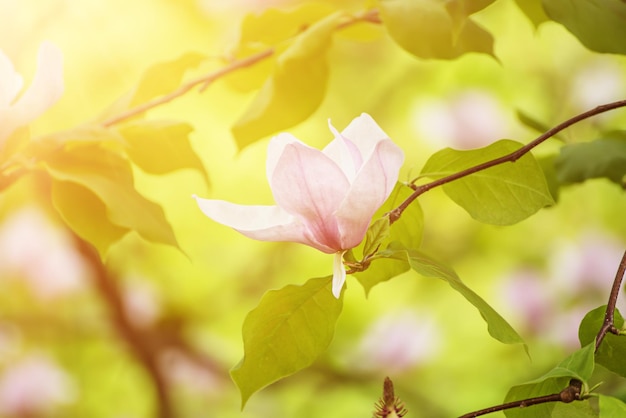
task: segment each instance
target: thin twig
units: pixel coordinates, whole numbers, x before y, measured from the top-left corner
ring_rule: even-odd
[[[608,301],[603,324],[596,338],[595,350],[596,352],[607,333],[612,333],[618,335],[620,331],[614,326],[614,318],[616,306],[624,275],[626,271],[626,251],[625,251],[618,268],[613,284]]]
[[[274,55],[276,51],[275,47],[271,47],[260,52],[245,58],[234,61],[225,67],[184,84],[177,89],[165,95],[149,101],[104,121],[101,126],[108,127],[144,113],[156,107],[169,102],[185,94],[197,86],[201,85],[202,92],[210,84],[231,72],[251,66],[268,58]],[[337,25],[337,30],[341,30],[359,22],[380,23],[377,10],[369,10],[360,15],[353,16]]]
[[[124,308],[121,294],[115,283],[115,279],[102,263],[100,256],[93,246],[76,235],[74,235],[77,248],[93,270],[93,277],[96,288],[107,303],[114,324],[123,340],[127,342],[132,352],[142,365],[150,376],[155,388],[158,406],[157,417],[162,418],[174,418],[175,416],[166,378],[159,368],[155,351],[144,337],[132,324]]]
[[[548,395],[516,401],[483,409],[463,415],[458,418],[473,418],[509,409],[518,408],[524,408],[544,403],[557,402],[570,403],[581,398],[582,382],[576,379],[572,379],[567,387],[560,392],[555,394]]]
[[[487,169],[503,163],[516,161],[537,146],[565,129],[587,118],[612,110],[626,106],[626,99],[602,105],[575,116],[567,120],[552,128],[531,142],[515,151],[501,157],[496,158],[450,175],[420,186],[414,186],[414,192],[402,203],[395,209],[390,212],[390,224],[396,222],[407,207],[418,197],[424,193],[434,188],[456,180]]]

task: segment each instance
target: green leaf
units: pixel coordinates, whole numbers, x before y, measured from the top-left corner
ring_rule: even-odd
[[[555,163],[557,155],[555,154],[550,154],[538,158],[537,160],[544,174],[549,191],[554,201],[557,201],[559,197],[561,183],[558,181],[556,168]]]
[[[365,243],[363,253],[365,255],[373,254],[377,250],[381,244],[389,235],[389,231],[390,227],[389,222],[389,217],[385,216],[374,221],[369,227],[367,231],[365,239]]]
[[[623,361],[626,354],[626,336],[618,336],[611,333],[607,333],[596,354],[596,362],[609,370],[626,378],[626,362]],[[581,322],[579,329],[579,338],[581,345],[594,343],[597,335],[604,321],[604,317],[606,309],[606,304],[588,312]],[[624,319],[616,308],[614,320],[614,324],[618,329],[622,329],[624,325]]]
[[[530,216],[545,206],[554,203],[547,185],[542,169],[531,154],[527,153],[514,163],[505,163],[475,173],[443,185],[443,189],[450,198],[462,207],[475,219],[482,222],[497,225],[508,225],[516,223]],[[428,160],[422,171],[423,176],[439,179],[485,162],[508,154],[520,148],[522,144],[509,140],[500,140],[484,148],[466,151],[455,150],[447,148],[436,153]]]
[[[576,379],[581,381],[585,387],[594,370],[594,344],[589,344],[575,352],[566,358],[553,369],[539,378],[521,385],[512,387],[509,391],[505,399],[505,403],[558,393],[566,387],[571,379]],[[534,418],[552,418],[556,403],[552,402],[530,407]],[[527,408],[519,408],[505,411],[505,415],[509,418],[520,418],[529,416]],[[576,409],[578,405],[572,407]]]
[[[272,48],[282,52],[285,48],[283,44],[301,33],[305,28],[331,14],[336,9],[329,4],[315,3],[304,3],[288,10],[270,8],[258,13],[248,13],[242,21],[239,42],[233,54],[234,58],[244,58]],[[260,87],[270,75],[275,64],[275,59],[267,59],[253,65],[228,74],[225,79],[229,86],[239,91],[246,92]]]
[[[419,248],[422,240],[424,227],[424,215],[419,203],[416,199],[406,208],[399,219],[391,225],[388,241],[399,243],[405,248]],[[401,183],[397,183],[389,198],[385,203],[381,209],[382,213],[386,213],[396,208],[406,200],[413,192],[411,188]]]
[[[243,324],[244,358],[232,369],[231,374],[241,393],[243,408],[251,395],[262,388],[284,377],[292,374],[312,364],[326,349],[332,340],[337,320],[342,308],[342,300],[334,297],[331,290],[331,276],[311,279],[301,286],[290,285],[281,289],[267,292],[257,307],[248,314]]]
[[[110,246],[119,240],[130,230],[114,224],[108,218],[106,206],[95,194],[88,189],[76,183],[53,180],[51,189],[53,206],[66,223],[76,234],[96,247],[103,259]]]
[[[197,67],[206,57],[200,53],[188,52],[173,60],[156,64],[146,71],[130,103],[131,107],[144,103],[156,97],[169,93],[174,90],[179,86],[186,71]]]
[[[493,38],[490,34],[467,17],[457,14],[461,9],[450,6],[450,11],[446,7],[446,3],[438,0],[379,0],[378,3],[381,17],[386,28],[392,38],[397,44],[408,52],[420,58],[453,59],[467,52],[479,52],[493,55]],[[470,14],[475,8],[465,6],[465,13]],[[478,8],[484,6],[479,3]]]
[[[626,43],[621,41],[626,39],[626,3],[621,0],[543,0],[543,5],[547,15],[552,19],[562,24],[588,48],[597,52],[626,54]]]
[[[232,128],[232,133],[241,149],[257,140],[281,130],[289,128],[301,122],[311,115],[320,105],[325,95],[328,72],[326,52],[331,43],[333,33],[341,16],[341,13],[335,13],[314,24],[298,35],[290,46],[277,58],[273,72],[244,113]]]
[[[602,395],[599,395],[600,418],[622,418],[626,416],[626,403],[614,397]]]
[[[605,137],[589,142],[567,145],[561,148],[560,155],[555,159],[558,181],[565,184],[577,183],[593,178],[606,178],[620,185],[626,185],[626,132],[621,131],[611,133]]]
[[[371,288],[380,283],[388,280],[410,270],[410,265],[408,261],[408,256],[404,248],[394,249],[389,248],[379,252],[366,270],[355,274],[357,279],[364,288],[366,294],[369,294]]]
[[[178,247],[173,231],[166,219],[162,208],[139,194],[134,186],[132,172],[130,164],[118,154],[92,143],[79,147],[75,147],[68,150],[62,149],[48,155],[42,162],[43,166],[53,179],[62,182],[70,182],[81,186],[89,190],[103,202],[107,209],[107,218],[114,224],[120,227],[135,230],[146,239]],[[80,206],[82,200],[74,199],[74,204]],[[92,221],[97,224],[97,218]]]
[[[529,19],[536,28],[542,23],[549,20],[549,19],[544,10],[542,4],[542,0],[515,0],[516,4]]]
[[[189,140],[189,134],[193,129],[189,124],[169,121],[140,121],[125,125],[119,129],[120,134],[125,138],[127,146],[126,152],[133,162],[148,173],[162,175],[176,170],[189,168],[198,170],[209,183],[208,176],[201,161],[193,149]]]
[[[505,319],[477,294],[464,284],[453,269],[416,250],[408,250],[409,261],[411,268],[424,277],[432,277],[441,279],[447,282],[452,288],[458,292],[479,311],[482,317],[488,325],[488,331],[491,336],[502,343],[509,344],[523,344],[526,351],[528,350],[523,340]]]

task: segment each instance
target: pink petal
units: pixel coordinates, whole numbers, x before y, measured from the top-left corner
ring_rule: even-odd
[[[334,161],[342,170],[350,182],[354,179],[358,170],[363,163],[363,159],[357,146],[350,140],[338,132],[331,123],[329,118],[328,124],[335,137],[323,150],[322,152]]]
[[[341,294],[341,291],[346,280],[346,272],[345,268],[343,264],[343,256],[346,251],[339,251],[334,254],[333,270],[332,293],[338,300]]]
[[[404,160],[404,155],[401,149],[390,140],[383,140],[378,143],[370,157],[361,168],[350,188],[340,208],[336,214],[338,220],[341,237],[342,248],[350,249],[356,246],[362,241],[373,215],[389,196],[397,181],[400,169]]]
[[[268,146],[266,164],[266,172],[268,181],[271,185],[271,180],[277,164],[282,156],[285,147],[290,144],[297,143],[301,144],[306,147],[309,147],[300,141],[292,135],[288,133],[281,133],[271,139]]]
[[[304,225],[296,220],[293,216],[277,206],[253,206],[239,205],[224,201],[204,199],[193,195],[205,215],[217,222],[230,227],[250,238],[265,241],[274,241],[297,242],[312,246],[311,241],[306,237]]]
[[[378,125],[369,114],[363,113],[355,119],[342,131],[342,135],[352,141],[358,148],[364,160],[368,158],[374,150],[377,144],[381,141],[390,139],[389,137]]]
[[[43,113],[61,97],[64,88],[62,70],[63,59],[62,52],[55,46],[48,42],[44,42],[39,49],[37,70],[32,83],[28,89],[14,106],[15,115],[16,119],[20,122],[20,126],[29,123]]]
[[[314,240],[335,251],[343,249],[340,245],[340,238],[334,214],[341,204],[350,186],[348,181],[339,166],[319,150],[311,148],[298,142],[293,142],[285,146],[270,179],[270,184],[275,200],[280,207],[305,223],[311,234],[310,240]]]

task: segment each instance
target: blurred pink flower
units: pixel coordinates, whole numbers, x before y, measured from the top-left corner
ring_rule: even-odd
[[[76,388],[70,377],[56,364],[43,356],[32,356],[8,367],[0,377],[0,414],[23,416],[29,416],[49,410],[60,404],[71,403],[76,397]]]
[[[389,313],[379,318],[365,333],[351,360],[359,362],[354,366],[367,370],[378,370],[388,373],[399,373],[417,365],[422,364],[432,359],[439,351],[441,344],[441,335],[433,318],[425,314],[407,309]]]
[[[288,133],[279,134],[270,141],[267,156],[267,176],[277,206],[244,206],[218,200],[196,199],[204,214],[218,222],[231,227],[250,238],[265,241],[286,241],[303,243],[329,254],[335,254],[333,273],[333,294],[338,298],[346,278],[346,273],[342,261],[343,254],[348,250],[357,246],[362,241],[374,213],[387,199],[397,181],[404,154],[388,137],[369,115],[363,114],[351,122],[341,134],[328,123],[336,138],[321,151],[307,146]]]
[[[26,125],[38,117],[43,113],[59,99],[63,92],[62,65],[62,53],[57,47],[48,42],[43,42],[39,49],[37,71],[30,86],[20,97],[19,94],[23,87],[23,77],[17,74],[11,61],[0,50],[0,149],[4,142],[16,129]]]
[[[22,279],[26,281],[35,295],[44,300],[61,296],[83,289],[89,270],[80,256],[73,247],[70,238],[65,232],[51,224],[40,211],[34,208],[24,208],[10,215],[0,227],[0,279],[13,277]]]

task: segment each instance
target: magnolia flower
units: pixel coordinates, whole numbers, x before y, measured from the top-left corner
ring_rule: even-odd
[[[62,66],[62,53],[57,47],[48,42],[44,42],[40,47],[38,55],[38,63],[36,73],[30,86],[20,97],[19,94],[23,87],[23,78],[15,72],[12,62],[0,50],[0,149],[4,142],[16,129],[26,125],[39,116],[59,99],[63,91]]]
[[[267,155],[267,176],[277,206],[244,206],[218,200],[208,200],[195,197],[204,214],[216,221],[233,228],[247,237],[264,241],[286,241],[302,243],[334,256],[332,292],[338,298],[346,278],[346,273],[342,260],[346,251],[357,246],[363,239],[373,215],[389,196],[398,178],[399,171],[404,159],[403,152],[388,137],[369,115],[363,114],[352,121],[341,134],[329,123],[330,129],[336,138],[321,151],[308,146],[289,134],[280,134],[271,140]]]

